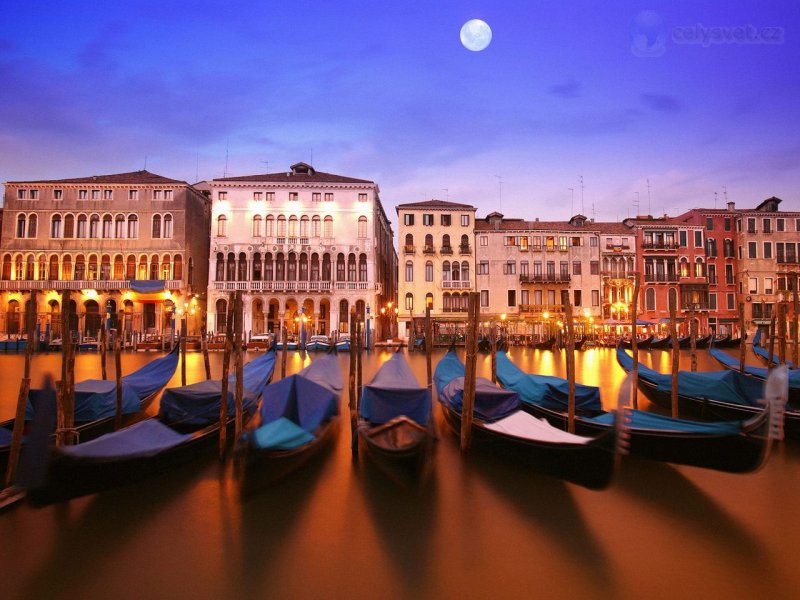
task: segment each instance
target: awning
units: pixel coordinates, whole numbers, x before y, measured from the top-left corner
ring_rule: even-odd
[[[165,280],[134,280],[136,279],[130,281],[130,288],[134,291],[140,293],[151,293],[164,291],[165,287]]]

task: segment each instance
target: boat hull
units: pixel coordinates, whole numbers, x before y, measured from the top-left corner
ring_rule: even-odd
[[[359,421],[358,430],[359,446],[381,471],[401,485],[412,485],[423,480],[427,474],[434,440],[431,429],[423,427],[408,417],[400,416],[382,425],[372,426],[363,419]]]

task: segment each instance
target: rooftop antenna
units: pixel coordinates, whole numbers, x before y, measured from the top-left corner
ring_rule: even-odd
[[[261,163],[266,165],[267,174],[269,171],[269,161],[260,161]]]
[[[728,200],[727,193],[727,188],[726,186],[722,186],[723,190],[723,193],[726,204],[727,204]]]
[[[651,213],[651,203],[650,186],[649,177],[645,180],[647,181],[647,185],[648,205],[648,215],[652,214]]]
[[[228,172],[229,152],[229,142],[230,141],[226,140],[226,153],[225,162],[224,177],[228,177]]]
[[[144,163],[144,167],[143,170],[146,170],[147,168],[147,155],[145,155]]]
[[[718,192],[716,190],[714,193],[714,209],[718,208],[717,207]]]
[[[574,188],[568,188],[568,189],[571,193],[571,216],[574,216]]]
[[[446,199],[449,200],[449,188],[442,188],[442,191],[445,191],[446,195]]]
[[[502,180],[502,176],[498,175],[494,176],[498,179],[499,189],[499,212],[502,212],[502,186],[503,182]]]
[[[584,184],[583,177],[584,176],[580,175],[581,195],[581,212],[583,215],[584,209]]]
[[[640,193],[637,191],[635,191],[636,201],[635,199],[634,204],[636,207],[637,211],[636,216],[638,216],[640,211],[639,212],[640,202]]]
[[[596,215],[595,206],[593,202],[592,205],[592,221],[594,222],[596,219]]]

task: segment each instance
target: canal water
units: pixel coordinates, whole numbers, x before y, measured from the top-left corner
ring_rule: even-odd
[[[364,460],[352,460],[347,422],[326,459],[255,496],[241,500],[231,469],[212,458],[142,483],[40,509],[22,506],[0,514],[0,598],[387,598],[797,598],[800,593],[800,443],[779,443],[766,466],[756,474],[734,475],[625,457],[615,482],[605,491],[592,491],[543,476],[474,449],[462,456],[455,437],[447,431],[436,407],[441,434],[431,477],[421,489],[400,489]],[[606,407],[612,406],[623,375],[611,349],[600,348],[577,353],[578,381],[601,386]],[[0,418],[11,417],[23,363],[22,356],[0,356]],[[518,365],[546,374],[564,375],[563,355],[514,347],[510,355]],[[100,375],[98,355],[90,354],[76,358],[76,380]],[[45,371],[60,372],[59,355],[35,356],[35,384]],[[669,352],[642,352],[642,362],[668,373],[670,366]],[[364,360],[365,383],[391,353],[375,349]],[[123,355],[123,370],[128,373],[156,355],[144,353]],[[188,354],[189,383],[203,378],[202,355]],[[425,356],[413,353],[408,357],[420,383],[426,379]],[[286,372],[294,373],[304,366],[300,355],[291,354]],[[479,375],[489,375],[489,357],[479,354]],[[214,376],[221,372],[221,354],[211,354]],[[719,368],[700,351],[699,368]],[[348,358],[341,356],[341,367],[346,382]],[[681,368],[689,368],[688,351],[682,356]],[[180,385],[179,370],[169,385]],[[434,363],[445,351],[436,349]]]

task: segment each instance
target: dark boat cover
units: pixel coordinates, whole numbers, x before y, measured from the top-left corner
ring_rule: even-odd
[[[185,386],[166,389],[162,397],[158,416],[168,423],[183,423],[189,425],[205,425],[219,420],[221,382],[217,380],[208,380]],[[244,392],[243,403],[245,414],[251,414],[255,412],[258,400],[274,371],[276,353],[270,351],[249,362],[243,369],[243,384]],[[228,414],[232,415],[235,410],[235,374],[230,374],[229,379],[227,404]]]
[[[428,424],[431,414],[431,393],[430,388],[419,386],[416,378],[402,354],[396,353],[381,366],[371,382],[364,387],[361,399],[360,413],[363,418],[375,424],[385,423],[398,416],[404,415],[424,426]]]
[[[693,433],[717,435],[735,435],[741,432],[742,426],[742,421],[699,422],[682,419],[677,419],[655,413],[638,410],[629,410],[627,419],[631,430],[649,430],[661,432],[668,432],[672,431],[684,433]],[[584,420],[607,425],[613,425],[616,418],[615,413],[610,412]]]
[[[718,349],[712,348],[709,351],[714,358],[730,369],[738,370],[740,365],[739,360]],[[757,379],[766,380],[769,374],[769,369],[765,367],[758,367],[745,365],[745,373]],[[788,371],[789,389],[800,390],[800,370],[794,369]]]
[[[67,455],[80,458],[111,458],[151,456],[169,448],[173,447],[192,437],[191,434],[179,434],[169,427],[161,423],[158,419],[150,418],[126,428],[99,437],[90,441],[75,445],[61,447],[60,451]]]
[[[520,396],[521,401],[554,410],[563,411],[568,409],[569,389],[568,381],[559,377],[539,375],[525,373],[508,358],[505,352],[497,352],[497,377],[504,387],[516,391]],[[575,390],[575,406],[577,410],[600,412],[602,408],[599,388],[576,383]]]
[[[476,419],[487,422],[497,421],[521,409],[518,395],[515,391],[501,389],[489,380],[478,377],[476,381],[474,408],[474,415]],[[465,370],[464,366],[453,351],[448,351],[445,356],[439,362],[434,373],[434,380],[441,402],[460,414],[463,406],[464,380]]]
[[[258,447],[266,449],[288,449],[300,446],[314,439],[314,433],[319,426],[339,413],[339,395],[343,387],[340,369],[336,357],[329,355],[314,361],[307,367],[298,373],[270,385],[264,389],[260,413],[263,425],[249,435]]]
[[[171,379],[178,364],[177,346],[172,353],[149,362],[138,370],[122,378],[122,414],[131,414],[142,410],[141,402],[164,386]],[[78,423],[113,417],[116,413],[116,382],[112,380],[102,380],[90,379],[75,383],[75,406],[74,421]],[[34,417],[30,399],[26,411],[26,420]]]
[[[752,342],[752,349],[755,354],[769,363],[770,363],[769,351],[760,345],[761,333],[761,329],[758,329]],[[785,359],[785,363],[790,370],[793,370],[795,367],[791,360]],[[772,364],[778,364],[778,354],[775,352],[772,357]]]
[[[763,395],[763,383],[750,377],[731,370],[723,371],[708,371],[700,372],[678,371],[678,392],[681,396],[708,399],[747,406],[759,406],[759,400]],[[640,363],[638,367],[639,377],[653,384],[658,392],[669,394],[672,388],[672,377],[653,370]],[[617,357],[619,364],[627,371],[631,371],[633,364],[633,359],[625,350],[618,348]]]

